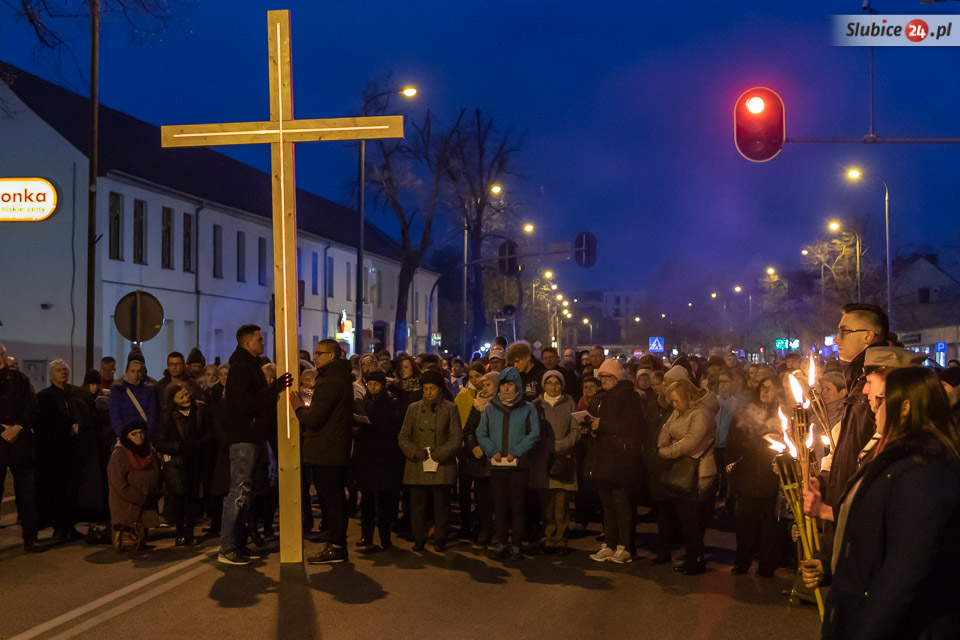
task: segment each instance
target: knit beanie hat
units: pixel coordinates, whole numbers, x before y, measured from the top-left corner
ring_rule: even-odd
[[[504,349],[496,347],[494,347],[489,350],[488,357],[490,359],[497,358],[504,361],[506,360],[506,354]]]
[[[652,371],[649,369],[639,369],[636,374],[636,378],[638,378],[642,375],[646,375],[648,376],[652,374]]]
[[[549,370],[542,375],[541,385],[545,385],[546,381],[551,378],[555,378],[558,379],[561,385],[561,389],[563,390],[565,386],[565,381],[562,373],[556,370]]]
[[[623,379],[624,370],[622,365],[617,359],[611,358],[603,361],[596,374],[607,374],[613,376],[618,380]]]
[[[198,347],[194,347],[189,353],[186,362],[187,365],[194,364],[201,364],[205,366],[206,362],[204,357],[202,353]]]
[[[94,384],[100,385],[102,381],[101,379],[100,372],[96,370],[90,370],[85,374],[82,386],[84,387]]]
[[[664,374],[664,385],[681,380],[689,380],[689,374],[686,368],[680,365],[675,365]]]
[[[439,371],[429,370],[422,373],[420,377],[420,383],[421,387],[426,384],[432,384],[443,390],[445,383],[443,376]]]
[[[378,369],[376,370],[369,371],[363,376],[364,382],[376,381],[385,386],[387,378],[385,373],[381,370]]]

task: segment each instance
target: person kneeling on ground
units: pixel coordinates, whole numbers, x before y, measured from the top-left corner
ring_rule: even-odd
[[[159,525],[160,521],[157,505],[160,493],[160,465],[158,455],[147,440],[147,424],[142,421],[132,421],[122,428],[118,443],[114,449],[108,465],[109,503],[113,532],[113,545],[118,552],[143,549],[149,528]]]

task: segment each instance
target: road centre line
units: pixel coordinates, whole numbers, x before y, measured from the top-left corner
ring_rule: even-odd
[[[58,627],[68,622],[138,590],[158,580],[178,572],[219,552],[219,547],[213,547],[192,558],[183,561],[111,593],[38,625],[13,637],[9,640],[29,640]]]
[[[107,610],[63,632],[52,637],[51,640],[66,640],[95,627],[132,609],[212,569],[213,564],[205,564],[184,575],[180,576],[130,600],[125,601],[113,608]]]

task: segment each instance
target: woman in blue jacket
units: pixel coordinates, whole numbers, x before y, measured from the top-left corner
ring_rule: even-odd
[[[493,496],[497,536],[495,555],[502,558],[509,556],[513,560],[521,559],[521,543],[525,530],[525,495],[528,483],[529,463],[526,456],[533,448],[539,438],[540,424],[535,406],[523,399],[521,377],[516,367],[507,367],[499,376],[499,393],[485,409],[476,431],[476,438],[485,455],[490,459]],[[513,535],[511,546],[507,545],[511,521]]]

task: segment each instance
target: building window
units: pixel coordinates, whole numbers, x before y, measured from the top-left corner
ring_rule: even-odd
[[[263,237],[258,237],[258,281],[259,285],[266,286],[267,282],[267,240]]]
[[[382,296],[383,292],[382,289],[383,281],[382,274],[378,273],[376,281],[376,299],[378,307],[382,306]]]
[[[161,267],[165,269],[173,269],[172,245],[173,227],[173,209],[168,207],[162,207],[161,234]]]
[[[223,278],[222,267],[222,226],[214,224],[213,227],[213,278]]]
[[[133,262],[136,264],[146,264],[146,202],[135,198],[134,202],[133,225]]]
[[[311,257],[311,290],[313,295],[318,295],[318,285],[319,257],[317,252],[312,252]]]
[[[334,258],[328,255],[327,260],[325,277],[326,285],[326,293],[327,297],[334,297]]]
[[[918,300],[919,304],[926,304],[930,303],[930,288],[920,288],[918,294]]]
[[[184,213],[183,220],[183,271],[189,273],[194,272],[193,250],[194,226],[194,214]]]
[[[246,282],[245,267],[245,249],[246,247],[245,232],[241,231],[237,231],[237,282]]]
[[[123,211],[124,203],[123,195],[113,192],[109,192],[109,259],[123,260]]]
[[[346,300],[351,302],[352,298],[352,279],[351,264],[348,260],[346,263]]]

